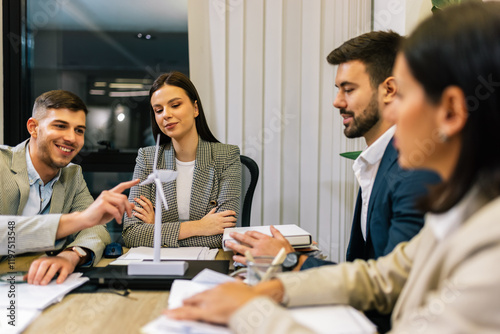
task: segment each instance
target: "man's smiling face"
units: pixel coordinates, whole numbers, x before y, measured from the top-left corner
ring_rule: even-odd
[[[35,145],[30,147],[30,155],[36,168],[49,169],[56,172],[60,169],[68,165],[71,161],[78,153],[84,145],[84,139],[86,116],[84,110],[74,111],[65,108],[61,109],[50,109],[46,110],[44,117],[38,120],[34,120],[34,130],[31,134],[31,139]],[[32,148],[37,151],[32,153]]]

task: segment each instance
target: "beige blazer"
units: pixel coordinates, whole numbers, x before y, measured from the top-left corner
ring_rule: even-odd
[[[241,168],[239,148],[233,145],[203,141],[200,137],[197,149],[191,193],[190,212],[190,221],[199,220],[214,208],[218,206],[218,211],[231,210],[239,212],[241,188]],[[163,247],[200,246],[215,248],[221,248],[222,235],[204,236],[195,236],[182,240],[178,240],[180,225],[177,208],[176,187],[176,182],[172,181],[162,185],[170,210],[165,210],[162,205],[162,235],[161,240]],[[145,223],[134,216],[125,218],[123,236],[126,247],[153,246],[154,225]],[[139,149],[134,172],[134,179],[145,180],[152,171],[155,151],[155,146]],[[172,144],[161,145],[159,150],[158,169],[176,169],[175,158],[175,151]],[[134,199],[142,195],[149,199],[155,206],[156,196],[156,186],[152,184],[133,186],[128,199],[135,204]]]
[[[82,211],[92,204],[93,200],[84,180],[80,166],[71,164],[61,169],[60,179],[54,183],[49,214],[26,217],[21,216],[29,196],[29,184],[26,159],[26,150],[27,140],[14,147],[0,145],[0,254],[8,254],[7,249],[15,249],[16,254],[39,251],[52,250],[63,246],[64,242],[56,242],[55,237],[61,214]],[[74,235],[75,239],[69,246],[77,245],[91,249],[95,255],[94,264],[100,260],[105,246],[111,242],[109,233],[104,226],[96,226],[82,231]],[[13,242],[15,247],[8,248]]]
[[[289,306],[327,304],[349,304],[360,310],[376,309],[382,312],[392,311],[393,333],[500,333],[500,199],[496,199],[484,206],[463,223],[458,229],[439,243],[431,227],[425,226],[419,234],[410,241],[399,244],[390,254],[375,261],[364,262],[359,260],[334,266],[327,266],[296,273],[283,274],[279,277],[289,298]],[[254,333],[308,333],[308,330],[295,323],[284,309],[264,298],[259,298],[247,304],[232,316],[230,326],[237,332]]]

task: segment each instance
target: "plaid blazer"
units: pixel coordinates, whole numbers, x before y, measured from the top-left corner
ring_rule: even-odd
[[[61,214],[82,211],[92,204],[93,200],[84,180],[80,166],[71,164],[61,169],[60,179],[54,183],[49,214],[26,217],[21,216],[29,196],[29,183],[26,159],[26,149],[29,139],[13,147],[0,145],[0,254],[5,254],[7,247],[7,233],[9,229],[9,222],[14,222],[15,242],[16,253],[52,250],[63,246],[64,242],[56,242],[55,237]],[[76,245],[90,249],[94,252],[94,264],[98,263],[102,255],[105,246],[111,242],[109,233],[104,226],[95,226],[88,229],[83,230],[73,235],[74,241],[67,247]]]
[[[239,147],[220,143],[207,142],[199,138],[191,192],[190,213],[190,220],[200,220],[214,207],[219,206],[219,211],[232,210],[239,214],[241,187],[241,168]],[[181,240],[178,240],[180,225],[178,213],[176,194],[176,181],[167,182],[162,184],[169,208],[168,212],[162,205],[162,246],[167,247],[176,247],[183,246],[221,248],[222,235],[202,236],[196,236]],[[125,215],[123,237],[126,247],[153,246],[154,225],[145,223],[134,216],[129,218]],[[144,180],[152,173],[155,150],[154,146],[139,149],[133,178]],[[160,146],[157,169],[176,169],[175,152],[172,143]],[[156,187],[154,183],[141,186],[137,185],[131,188],[129,199],[132,202],[141,195],[145,196],[154,204],[156,200]]]

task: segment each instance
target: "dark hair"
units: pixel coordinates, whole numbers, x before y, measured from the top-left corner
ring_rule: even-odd
[[[435,14],[420,24],[413,34],[403,43],[402,50],[412,74],[422,85],[430,102],[437,103],[445,89],[450,86],[457,86],[463,91],[468,109],[468,117],[462,132],[462,146],[456,166],[449,180],[434,188],[421,204],[425,210],[437,213],[447,211],[459,202],[472,186],[477,185],[482,193],[491,198],[500,196],[500,3],[466,3],[462,5],[451,6]]]
[[[359,60],[364,64],[369,75],[372,86],[376,88],[387,78],[391,76],[393,67],[397,53],[403,37],[392,31],[376,31],[363,34],[347,41],[337,48],[332,51],[327,57],[327,61],[333,65],[337,65],[355,60]]]
[[[210,131],[204,113],[202,104],[196,88],[188,77],[180,72],[174,71],[160,75],[154,82],[150,90],[149,96],[151,100],[153,94],[164,85],[169,85],[178,87],[183,89],[193,104],[197,102],[199,115],[195,118],[195,126],[200,137],[204,140],[210,142],[219,142]],[[164,134],[160,129],[155,119],[155,114],[151,106],[150,111],[152,130],[155,140],[160,133],[160,144],[171,143],[171,138]]]
[[[85,104],[78,96],[71,92],[63,90],[53,90],[44,93],[39,96],[35,101],[32,113],[32,116],[36,118],[43,118],[47,109],[68,109],[72,111],[84,111],[86,115],[89,113]]]

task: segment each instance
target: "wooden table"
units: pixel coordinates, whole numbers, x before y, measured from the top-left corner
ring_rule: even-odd
[[[134,290],[126,297],[109,292],[83,293],[68,294],[60,303],[50,306],[43,311],[42,315],[35,319],[23,333],[30,334],[49,333],[53,334],[100,333],[139,333],[140,328],[160,315],[167,306],[169,291],[155,291]],[[16,271],[27,271],[31,262],[41,254],[18,256],[16,260]],[[231,260],[232,252],[224,252],[220,250],[215,259],[220,260]],[[106,266],[114,259],[102,259],[97,266]],[[7,272],[7,264],[5,260],[0,266],[0,273]]]

